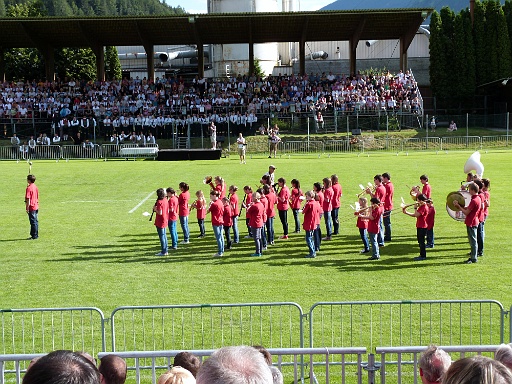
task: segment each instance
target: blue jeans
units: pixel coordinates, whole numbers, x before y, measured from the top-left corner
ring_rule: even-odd
[[[324,211],[324,218],[326,229],[326,235],[327,237],[331,237],[332,235],[332,226],[331,215],[331,211]]]
[[[384,211],[383,219],[384,235],[384,241],[391,241],[391,212],[393,211],[387,210],[389,211]]]
[[[378,242],[377,237],[378,239],[378,234],[376,233],[370,233],[369,231],[369,235],[372,251],[372,257],[380,258],[380,255]]]
[[[234,216],[232,217],[233,225],[232,223],[233,235],[233,240],[235,243],[239,243],[239,239],[238,220],[238,216]]]
[[[221,255],[224,253],[224,245],[223,230],[223,226],[221,225],[218,226],[212,225],[214,234],[217,242],[218,248],[218,254]]]
[[[259,229],[261,233],[261,239],[263,248],[266,248],[267,246],[267,241],[265,228],[266,224],[265,222],[265,225]]]
[[[266,225],[265,223],[266,229],[267,239],[268,243],[270,243],[274,242],[274,217],[268,217],[267,220]]]
[[[364,250],[369,250],[370,248],[368,238],[368,233],[366,228],[359,228],[359,230],[362,242],[363,242]]]
[[[30,236],[34,239],[38,238],[38,210],[28,211],[28,216],[30,224],[31,229],[30,230]]]
[[[331,216],[333,225],[333,234],[335,235],[339,234],[339,217],[338,219],[339,211],[339,207],[337,208],[333,208],[331,212]]]
[[[200,234],[204,236],[205,234],[205,228],[204,219],[198,219],[198,225],[200,230]]]
[[[477,255],[479,256],[483,256],[484,251],[485,231],[485,227],[484,229],[485,224],[486,216],[483,221],[479,223],[477,230],[477,240],[478,248]]]
[[[180,223],[182,230],[184,238],[184,241],[189,241],[189,235],[190,235],[189,231],[188,220],[188,216],[179,216]]]
[[[316,229],[312,232],[314,232],[313,239],[314,237],[314,241],[315,251],[319,251],[320,249],[322,238],[321,226],[319,225],[317,225]]]
[[[306,243],[308,248],[309,254],[309,256],[314,257],[316,254],[315,247],[314,234],[315,230],[307,230],[305,231],[305,235]]]
[[[288,235],[288,231],[287,212],[289,211],[285,210],[279,210],[279,217],[282,224],[283,230],[283,235],[286,236]]]
[[[378,234],[377,235],[377,241],[379,245],[384,245],[384,230],[383,219],[383,215],[381,215],[379,223],[379,227],[380,229]]]
[[[168,251],[168,245],[166,233],[166,228],[162,228],[156,227],[157,229],[157,233],[158,233],[161,246],[161,253],[167,253]]]
[[[262,234],[262,228],[251,228],[252,234],[252,238],[254,239],[255,245],[255,253],[257,254],[261,254],[262,252],[263,247]]]
[[[226,244],[228,249],[231,247],[232,243],[230,234],[231,228],[232,227],[227,226],[223,226],[225,237],[226,239],[225,244]]]
[[[430,247],[433,247],[434,245],[434,230],[432,227],[431,229],[427,229],[426,236],[426,245]]]
[[[477,261],[478,257],[478,249],[477,236],[477,232],[478,226],[473,227],[467,226],[467,230],[468,238],[471,249],[470,255],[470,259],[473,261]]]
[[[178,240],[177,225],[177,221],[174,220],[174,221],[169,220],[168,223],[169,231],[171,239],[171,247],[173,248],[177,248],[178,246]]]
[[[253,235],[252,230],[249,224],[250,223],[250,219],[248,218],[246,218],[246,224],[248,232],[248,234],[251,238]]]
[[[299,214],[299,210],[297,209],[292,209],[295,225],[295,232],[300,232],[300,225]]]

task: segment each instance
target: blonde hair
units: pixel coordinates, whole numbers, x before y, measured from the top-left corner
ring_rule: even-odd
[[[196,384],[196,380],[190,371],[189,371],[184,368],[178,366],[173,368],[162,375],[158,378],[157,384]]]
[[[363,197],[359,197],[359,203],[362,208],[366,208],[368,206],[368,202],[366,197],[362,196]]]

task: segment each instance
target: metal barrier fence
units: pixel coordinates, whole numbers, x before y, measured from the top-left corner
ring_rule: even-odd
[[[409,383],[421,383],[421,379],[418,377],[419,369],[419,359],[421,355],[427,348],[427,346],[412,346],[410,347],[377,347],[375,350],[376,356],[380,355],[380,362],[375,364],[373,368],[376,371],[380,369],[380,383],[385,384],[386,380],[394,384]],[[463,346],[438,346],[452,356],[452,361],[465,357],[469,354],[472,355],[480,355],[486,353],[489,357],[493,357],[499,345],[467,345]],[[453,355],[458,353],[458,357]]]
[[[54,308],[14,309],[0,310],[1,330],[1,354],[20,354],[49,352],[56,349],[63,349],[82,350],[94,354],[105,350],[106,346],[104,326],[104,316],[100,309],[92,307],[79,307],[75,308]]]
[[[324,143],[321,141],[315,141],[305,140],[303,141],[284,141],[282,146],[281,151],[284,154],[308,153],[313,152],[313,153],[318,152],[324,152]]]
[[[275,303],[224,304],[160,306],[129,306],[116,308],[111,314],[112,351],[132,351],[182,349],[213,349],[228,345],[250,345],[259,344],[269,348],[290,348],[303,347],[303,312],[299,304],[287,302]]]
[[[321,348],[284,348],[282,349],[268,349],[274,358],[273,365],[282,372],[285,382],[304,383],[307,379],[312,384],[318,383],[319,379],[323,382],[339,382],[343,384],[355,381],[359,384],[363,383],[363,357],[367,352],[366,348],[333,348],[329,349]],[[128,370],[127,382],[139,384],[143,382],[156,383],[160,375],[167,371],[172,363],[171,359],[182,350],[169,350],[167,351],[144,351],[116,352],[116,355],[122,358],[127,362]],[[18,355],[0,355],[0,384],[10,382],[21,383],[22,374],[26,371],[29,361],[45,354],[20,354]],[[188,351],[202,359],[211,356],[214,350],[194,350]],[[109,354],[109,352],[97,353],[98,360]]]
[[[375,346],[422,345],[429,343],[457,345],[472,344],[501,344],[504,339],[504,320],[505,312],[501,303],[493,300],[466,300],[462,301],[450,300],[438,301],[379,301],[357,302],[326,302],[314,304],[311,308],[309,314],[310,347],[320,346],[324,347],[337,346],[349,347],[362,345],[371,348]]]

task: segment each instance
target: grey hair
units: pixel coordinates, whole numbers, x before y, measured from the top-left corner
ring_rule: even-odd
[[[434,345],[430,345],[422,354],[419,361],[419,365],[426,380],[430,382],[438,382],[441,378],[446,372],[450,366],[452,362],[451,357],[443,350]]]
[[[204,362],[197,375],[197,384],[272,384],[273,381],[271,372],[261,353],[253,347],[243,346],[237,346],[235,347],[224,347],[214,352],[209,359]]]
[[[488,357],[478,355],[472,357],[460,359],[452,364],[445,375],[442,382],[444,384],[507,384],[512,383],[512,373],[501,363]]]
[[[510,369],[512,369],[512,344],[501,344],[497,350],[495,354],[495,360],[499,361],[500,362]]]

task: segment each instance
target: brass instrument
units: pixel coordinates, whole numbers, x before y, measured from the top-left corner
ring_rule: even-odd
[[[417,195],[421,193],[420,190],[420,186],[416,185],[411,188],[409,193],[413,200],[416,201],[417,199]],[[406,185],[408,188],[410,187]]]
[[[213,189],[215,189],[215,185],[214,187],[212,180],[213,182],[213,177],[211,176],[207,176],[203,179],[203,183],[209,185]]]
[[[367,189],[366,187],[365,192],[371,195],[374,195],[377,187],[376,185],[369,182],[367,184]]]
[[[355,196],[359,197],[364,196],[362,195],[366,193],[366,188],[361,184],[359,184],[359,186],[361,190],[362,191]]]

